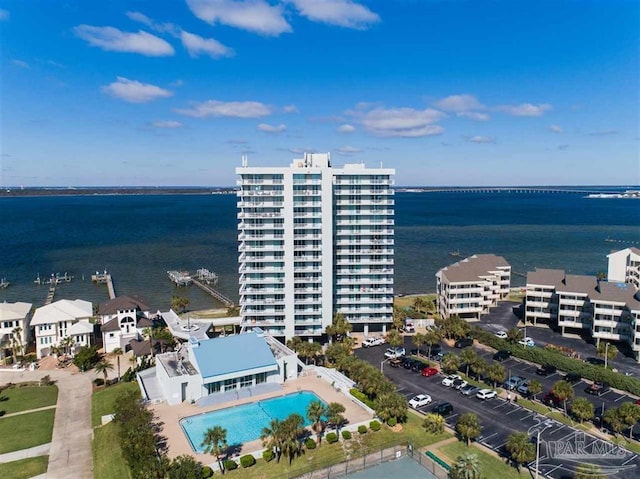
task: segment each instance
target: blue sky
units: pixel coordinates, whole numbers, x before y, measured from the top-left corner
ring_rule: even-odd
[[[250,166],[283,166],[306,151],[331,152],[334,166],[355,161],[395,168],[397,185],[483,185],[640,184],[640,4],[635,0],[594,1],[332,0],[141,0],[98,2],[0,0],[1,82],[1,186],[134,185],[233,186],[241,155],[248,155]]]

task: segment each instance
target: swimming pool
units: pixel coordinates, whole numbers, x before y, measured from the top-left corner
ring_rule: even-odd
[[[307,405],[312,401],[319,401],[326,405],[317,395],[309,391],[303,391],[257,402],[223,409],[181,419],[180,424],[193,449],[197,453],[204,453],[204,449],[200,445],[207,429],[215,425],[223,427],[227,432],[227,444],[236,445],[259,439],[263,428],[273,419],[283,420],[291,414],[296,413],[304,418],[306,427],[310,424],[306,417]]]

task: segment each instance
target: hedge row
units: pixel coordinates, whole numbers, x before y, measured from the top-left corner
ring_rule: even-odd
[[[366,394],[359,390],[355,388],[351,388],[350,390],[350,394],[365,404],[372,409],[374,409],[374,404],[373,402]]]
[[[517,344],[512,344],[503,339],[498,338],[491,333],[475,327],[474,337],[481,343],[497,350],[509,349],[514,357],[522,359],[538,364],[549,364],[564,372],[578,374],[582,377],[589,380],[606,382],[613,388],[626,391],[640,397],[640,380],[636,378],[617,373],[603,367],[590,364],[577,359],[568,357],[559,352],[537,347],[524,347]]]

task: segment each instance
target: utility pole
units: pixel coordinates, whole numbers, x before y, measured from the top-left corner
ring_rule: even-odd
[[[606,342],[605,345],[605,352],[604,356],[605,364],[605,369],[607,369],[608,356],[608,352],[609,342]]]

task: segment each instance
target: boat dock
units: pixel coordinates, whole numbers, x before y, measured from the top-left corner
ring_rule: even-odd
[[[187,271],[169,270],[171,271],[167,271],[167,274],[172,282],[174,282],[178,286],[187,286],[191,284],[193,280]]]
[[[7,280],[6,278],[1,278],[0,281],[0,289],[4,289],[8,287],[10,284]]]
[[[48,290],[47,296],[45,300],[45,305],[48,305],[52,303],[54,298],[57,284],[56,282],[52,282],[51,284],[50,282],[49,292]]]
[[[208,285],[203,283],[196,279],[192,278],[192,282],[201,289],[212,296],[219,301],[226,307],[232,307],[236,305],[230,299]]]
[[[109,297],[110,299],[114,299],[116,296],[112,277],[105,269],[103,273],[96,272],[96,274],[92,275],[92,281],[98,284],[106,284],[107,286]]]
[[[218,281],[218,277],[216,273],[212,272],[205,268],[197,269],[196,275],[198,280],[202,281],[207,284],[213,283],[215,285]]]

